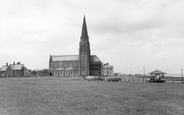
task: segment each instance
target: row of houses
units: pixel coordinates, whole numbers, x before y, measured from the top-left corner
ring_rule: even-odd
[[[19,61],[16,65],[15,62],[12,63],[14,64],[10,64],[6,63],[6,65],[3,65],[0,69],[0,76],[8,77],[13,76],[18,77],[21,76],[19,77],[26,76],[29,74],[28,69],[23,65],[25,64],[20,64],[20,63]]]

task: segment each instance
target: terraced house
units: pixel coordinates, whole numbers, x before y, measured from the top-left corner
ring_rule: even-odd
[[[79,55],[50,55],[49,64],[50,75],[59,76],[90,76],[88,75],[100,76],[101,74],[101,67],[102,63],[99,58],[95,55],[91,55],[89,38],[87,29],[85,17],[84,16],[83,22],[82,29],[79,46]]]

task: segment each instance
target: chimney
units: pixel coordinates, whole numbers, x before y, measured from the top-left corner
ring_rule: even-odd
[[[6,67],[8,67],[8,63],[6,63]]]

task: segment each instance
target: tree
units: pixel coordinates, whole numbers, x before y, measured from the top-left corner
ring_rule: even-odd
[[[35,75],[36,77],[37,71],[33,70],[32,73],[34,77]]]
[[[45,69],[41,70],[41,76],[49,76],[49,70],[48,69]]]

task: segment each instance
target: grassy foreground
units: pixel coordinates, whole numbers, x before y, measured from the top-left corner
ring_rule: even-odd
[[[114,82],[92,81],[86,81],[78,79],[70,78],[52,78],[47,77],[43,78],[0,78],[0,115],[87,115],[130,115],[184,115],[184,84],[159,83],[130,83]]]

